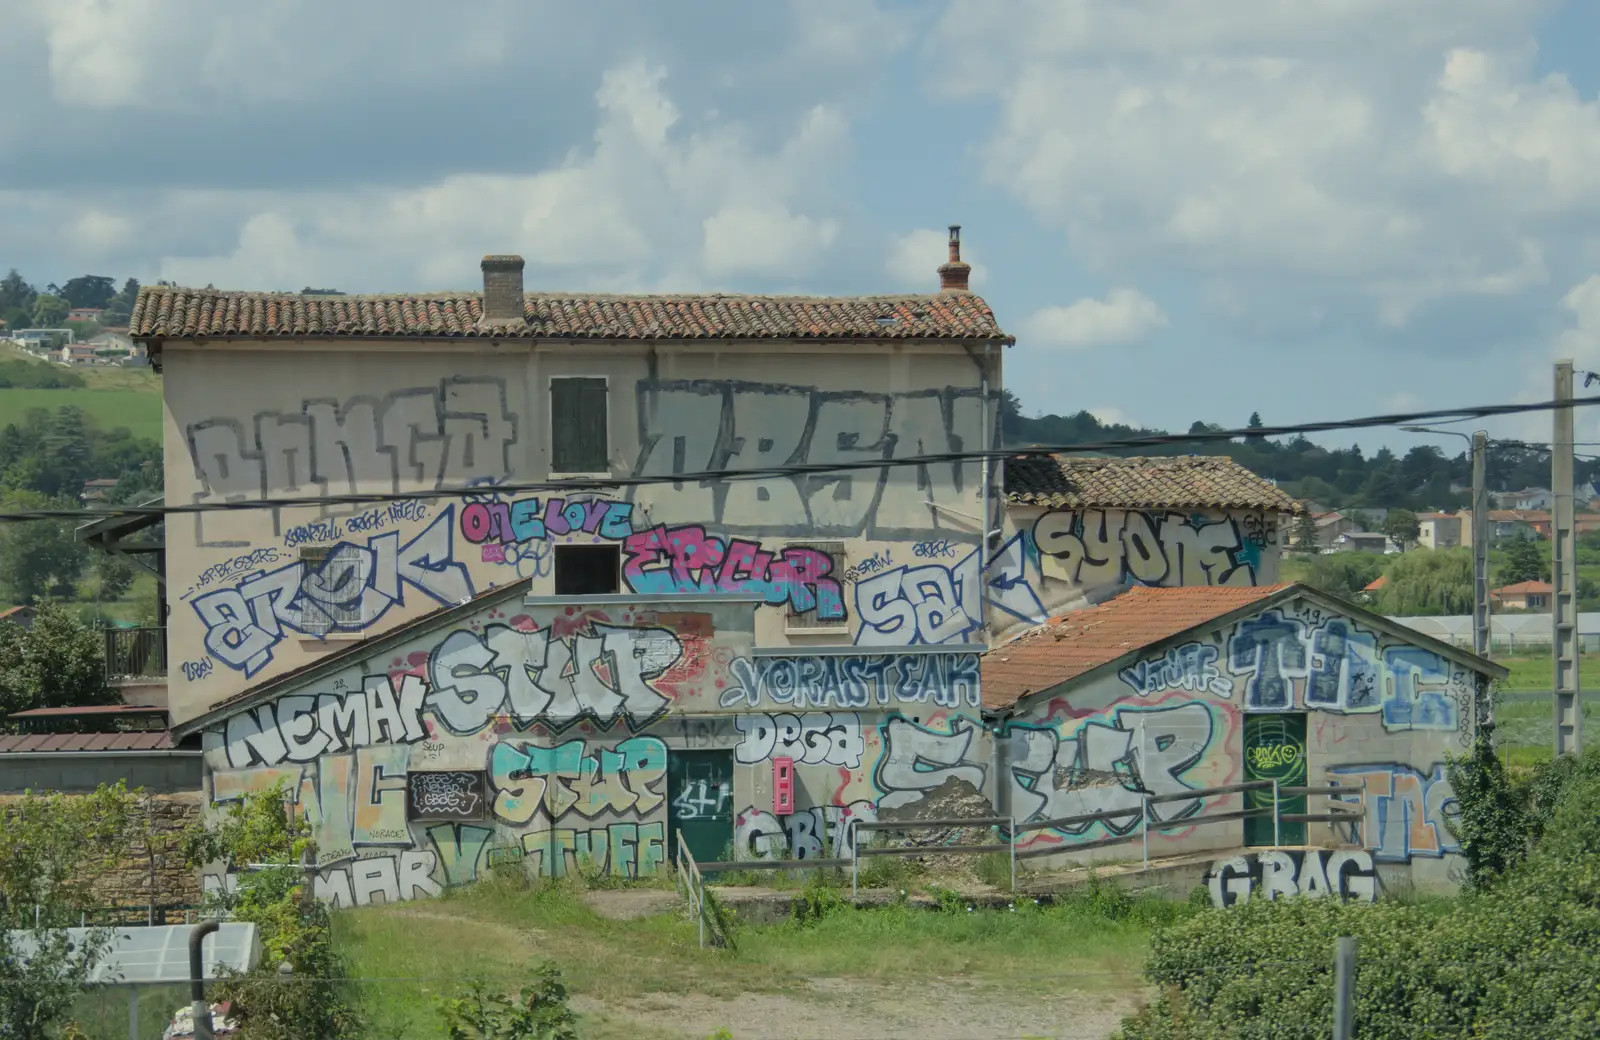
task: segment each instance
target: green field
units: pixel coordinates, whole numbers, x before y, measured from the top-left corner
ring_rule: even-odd
[[[145,388],[124,387],[115,389],[80,388],[60,389],[0,388],[0,424],[21,419],[30,408],[43,408],[53,411],[67,405],[79,407],[104,428],[128,427],[135,435],[161,443],[162,401],[158,381]]]

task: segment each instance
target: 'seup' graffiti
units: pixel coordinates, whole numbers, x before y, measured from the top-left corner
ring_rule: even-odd
[[[549,820],[558,821],[571,811],[589,820],[604,813],[649,815],[662,805],[667,755],[666,745],[656,737],[640,736],[623,740],[612,749],[601,748],[592,755],[583,740],[574,740],[555,747],[541,747],[530,743],[503,741],[495,745],[490,758],[491,787],[496,791],[493,810],[496,817],[511,824],[527,824],[541,807]]]

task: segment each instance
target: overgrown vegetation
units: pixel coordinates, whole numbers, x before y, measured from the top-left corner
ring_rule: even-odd
[[[136,796],[120,784],[87,795],[25,794],[0,806],[0,982],[0,1035],[12,1040],[43,1040],[77,1028],[63,1020],[89,986],[90,974],[110,944],[111,930],[92,927],[74,941],[66,929],[80,925],[80,913],[94,905],[95,884],[119,861],[129,835]],[[16,930],[32,930],[32,942],[26,950],[18,943]]]
[[[1453,901],[1344,904],[1325,899],[1276,900],[1208,911],[1156,934],[1146,976],[1163,989],[1159,1000],[1124,1025],[1122,1040],[1206,1040],[1210,1038],[1325,1037],[1331,1028],[1332,952],[1335,937],[1347,935],[1358,939],[1356,1014],[1360,1036],[1377,1040],[1424,1035],[1502,1038],[1595,1036],[1600,1010],[1600,855],[1600,757],[1598,748],[1583,759],[1551,763],[1521,792],[1493,772],[1492,759],[1474,762],[1485,773],[1456,790],[1459,797],[1483,802],[1463,812],[1474,819],[1461,833],[1476,845],[1473,889]],[[1497,810],[1516,831],[1500,832],[1486,823]]]
[[[7,621],[0,621],[0,729],[9,715],[34,708],[88,705],[116,702],[116,691],[107,686],[103,649],[95,633],[78,623],[54,604],[40,605],[30,629]],[[58,726],[71,727],[73,720],[64,720]]]
[[[558,968],[547,962],[535,968],[533,981],[522,988],[517,1001],[495,991],[483,980],[474,981],[467,995],[440,1001],[440,1011],[450,1040],[577,1040],[576,1019],[569,1006],[567,992]]]
[[[185,854],[194,869],[222,860],[238,867],[236,891],[218,890],[209,898],[213,908],[236,920],[257,924],[264,957],[258,970],[226,976],[217,984],[214,1000],[232,1001],[246,1040],[327,1040],[357,1035],[362,1024],[344,989],[345,963],[335,948],[330,928],[330,909],[306,888],[307,875],[299,864],[312,850],[307,823],[289,810],[287,791],[282,784],[233,803],[222,820],[196,828],[188,836]],[[289,964],[291,975],[285,980],[279,966]]]

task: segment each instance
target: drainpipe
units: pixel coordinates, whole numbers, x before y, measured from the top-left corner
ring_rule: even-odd
[[[204,938],[220,929],[219,921],[212,920],[201,923],[192,930],[189,940],[190,979],[194,1036],[196,1040],[214,1040],[213,1025],[209,1006],[204,996],[204,971],[202,959],[202,949]]]
[[[967,352],[980,371],[980,422],[983,433],[984,456],[981,461],[981,506],[980,541],[978,551],[978,588],[980,619],[986,644],[988,633],[988,619],[986,585],[986,573],[989,560],[991,471],[991,461],[988,454],[995,446],[990,420],[989,358],[994,345],[992,340],[984,343],[983,358],[978,358],[968,346]]]

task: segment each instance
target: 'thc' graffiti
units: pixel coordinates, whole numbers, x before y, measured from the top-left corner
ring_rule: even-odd
[[[253,677],[272,660],[274,648],[291,632],[321,637],[331,632],[361,630],[384,615],[393,605],[404,604],[406,588],[413,588],[441,604],[457,603],[473,595],[473,585],[465,567],[453,559],[453,506],[443,510],[425,530],[401,546],[397,530],[376,536],[365,546],[347,542],[334,546],[319,564],[296,561],[278,569],[251,574],[238,583],[194,598],[191,604],[205,626],[205,648],[214,659]]]

